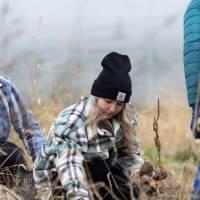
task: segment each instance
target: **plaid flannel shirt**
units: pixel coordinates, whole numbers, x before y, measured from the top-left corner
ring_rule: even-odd
[[[108,157],[108,150],[112,148],[115,145],[117,149],[117,162],[125,169],[130,169],[131,171],[135,171],[139,169],[143,162],[140,156],[140,150],[138,140],[132,141],[133,149],[132,156],[128,156],[126,147],[123,142],[124,137],[118,121],[113,118],[112,123],[114,131],[112,133],[104,129],[97,129],[97,136],[93,137],[92,130],[84,124],[90,109],[91,103],[93,96],[83,98],[80,102],[69,107],[59,114],[50,130],[49,135],[46,141],[36,159],[34,165],[34,176],[35,184],[38,190],[38,191],[52,186],[52,172],[56,170],[62,186],[66,193],[67,199],[85,200],[89,198],[89,189],[86,183],[86,179],[85,170],[83,166],[83,160],[90,160],[96,157],[100,157],[104,159]]]
[[[3,77],[0,77],[0,141],[4,141],[8,140],[10,134],[11,128],[11,124],[12,124],[15,130],[19,135],[19,137],[23,142],[28,152],[31,156],[34,161],[35,159],[37,154],[41,147],[43,143],[43,139],[41,130],[39,126],[34,120],[31,112],[27,107],[23,98],[19,93],[17,90],[9,80]]]

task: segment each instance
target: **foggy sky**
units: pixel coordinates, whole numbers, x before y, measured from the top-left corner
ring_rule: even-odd
[[[96,76],[100,69],[99,64],[103,56],[107,53],[113,50],[128,54],[134,64],[134,90],[136,94],[135,100],[148,99],[153,99],[168,92],[172,93],[178,90],[184,92],[184,103],[186,99],[185,82],[183,72],[182,50],[183,42],[183,14],[190,0],[170,0],[166,1],[156,0],[128,0],[124,1],[120,0],[61,0],[0,0],[0,8],[6,4],[9,8],[6,19],[1,26],[0,31],[0,41],[9,34],[16,31],[21,32],[12,42],[7,42],[0,51],[0,66],[10,66],[9,63],[12,58],[17,56],[19,63],[5,74],[12,78],[23,91],[23,86],[20,81],[27,72],[24,68],[41,61],[43,67],[40,74],[43,83],[48,85],[56,79],[62,73],[54,72],[54,68],[60,66],[60,71],[63,64],[72,69],[79,63],[87,72],[81,78],[88,88]],[[28,59],[27,52],[32,55]],[[88,81],[88,73],[92,78]],[[143,92],[148,89],[148,95]],[[81,84],[80,79],[76,84]]]

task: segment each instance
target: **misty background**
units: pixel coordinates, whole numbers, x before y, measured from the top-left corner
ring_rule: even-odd
[[[158,97],[163,102],[185,105],[187,104],[182,52],[183,52],[183,15],[190,0],[170,0],[166,1],[154,0],[108,0],[61,0],[57,1],[53,0],[0,0],[0,74],[9,77],[17,86],[29,100],[42,99],[51,99],[53,94],[60,98],[72,99],[79,96],[89,94],[91,85],[102,68],[100,64],[103,57],[108,53],[114,51],[129,55],[133,67],[131,73],[133,84],[133,90],[132,101],[139,105],[155,105]]]

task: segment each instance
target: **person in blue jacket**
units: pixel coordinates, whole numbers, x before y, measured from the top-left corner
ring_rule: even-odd
[[[192,108],[192,113],[191,128],[195,138],[200,140],[200,83],[200,29],[200,0],[192,0],[189,4],[186,10],[184,17],[184,67],[188,99],[189,106]],[[191,199],[200,199],[200,164],[198,164],[196,174],[194,178],[193,186],[191,194]]]
[[[40,128],[38,123],[34,119],[32,113],[27,106],[24,99],[12,82],[8,79],[4,77],[0,76],[0,169],[1,175],[6,173],[8,170],[15,178],[18,171],[20,165],[26,166],[26,163],[24,159],[24,154],[22,150],[15,144],[9,141],[11,131],[13,126],[15,132],[17,133],[21,141],[23,142],[28,153],[31,157],[34,162],[37,154],[41,147],[43,143],[43,139],[42,132]],[[10,182],[8,185],[8,180],[6,180],[0,176],[0,184],[7,185],[5,186],[11,187]]]

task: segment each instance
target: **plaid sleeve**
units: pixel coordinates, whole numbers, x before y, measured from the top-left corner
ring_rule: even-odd
[[[68,199],[72,199],[76,197],[76,199],[81,199],[85,200],[89,199],[88,189],[87,188],[85,170],[83,166],[83,161],[84,157],[81,153],[80,148],[75,141],[71,140],[68,140],[58,146],[58,154],[55,160],[56,169],[57,169],[60,180],[63,187],[66,192],[66,198]]]
[[[83,157],[80,151],[80,148],[74,140],[63,140],[59,138],[52,137],[41,149],[34,163],[34,179],[37,190],[42,195],[46,189],[51,188],[53,181],[52,177],[52,172],[53,168],[56,169],[59,179],[64,190],[66,195],[66,199],[89,200],[89,195],[86,182],[86,177],[83,165],[82,166]]]
[[[83,159],[82,150],[86,141],[86,136],[78,132],[78,127],[83,125],[84,121],[84,118],[82,110],[85,108],[83,102],[73,106],[66,109],[60,113],[54,123],[50,129],[47,141],[46,141],[36,159],[34,163],[34,178],[36,185],[38,191],[45,187],[50,188],[54,180],[50,178],[53,176],[49,173],[51,169],[56,171],[59,179],[61,183],[62,187],[65,191],[66,199],[81,200],[89,200],[89,192],[88,187],[86,181],[86,177],[85,170],[83,164]]]
[[[124,141],[124,138],[123,135],[117,144],[118,154],[118,159],[120,164],[125,168],[130,170],[132,172],[130,173],[136,172],[138,171],[143,163],[143,160],[140,155],[140,145],[139,141],[136,136],[134,137],[132,142],[131,143],[131,149],[128,149],[128,148]]]
[[[10,84],[10,88],[9,105],[11,121],[13,125],[15,130],[19,135],[20,139],[22,140],[25,145],[28,152],[31,156],[34,161],[35,159],[37,154],[41,147],[43,143],[43,139],[41,130],[38,124],[34,120],[32,114],[32,112],[28,109],[26,104],[23,98],[12,84]]]

